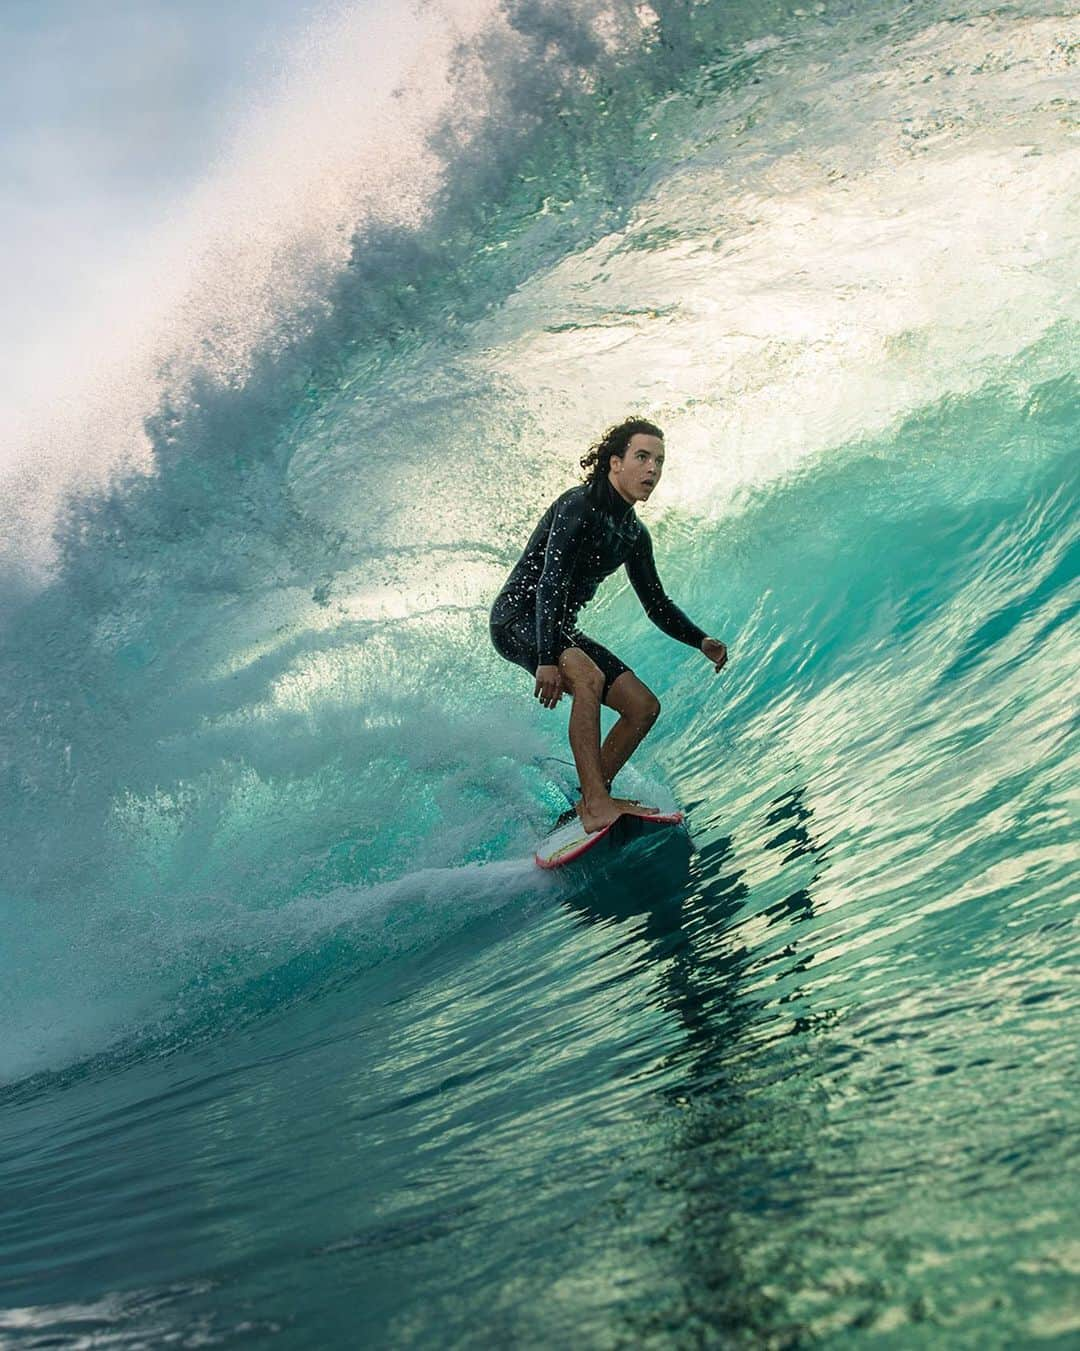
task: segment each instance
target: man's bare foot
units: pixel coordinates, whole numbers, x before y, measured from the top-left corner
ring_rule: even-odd
[[[583,799],[576,804],[576,810],[586,831],[592,833],[610,825],[622,815],[648,816],[657,813],[660,809],[633,800],[607,797],[586,805]]]

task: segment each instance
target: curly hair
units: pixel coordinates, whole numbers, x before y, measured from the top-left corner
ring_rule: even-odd
[[[646,434],[663,440],[663,433],[657,425],[643,418],[631,417],[607,429],[601,440],[593,444],[579,462],[585,472],[584,482],[594,484],[608,475],[612,456],[623,458],[630,440],[636,434]]]

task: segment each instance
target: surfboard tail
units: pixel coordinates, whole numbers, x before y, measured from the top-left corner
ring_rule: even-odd
[[[612,823],[596,832],[586,832],[578,817],[554,828],[540,843],[534,855],[535,862],[540,868],[553,869],[564,866],[587,854],[603,842],[609,847],[617,848],[654,829],[681,825],[684,821],[684,813],[679,811],[646,815],[623,814]]]

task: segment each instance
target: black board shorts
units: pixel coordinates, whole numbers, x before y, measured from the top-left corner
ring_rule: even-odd
[[[521,617],[499,624],[492,623],[490,630],[493,645],[502,657],[521,666],[533,676],[540,665],[535,621]],[[612,684],[620,675],[631,669],[613,653],[577,629],[559,634],[559,653],[573,647],[582,650],[600,669],[604,676],[603,697],[605,701]]]

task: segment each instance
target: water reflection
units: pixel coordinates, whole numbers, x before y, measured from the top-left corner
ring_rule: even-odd
[[[668,981],[676,981],[683,994],[671,1005],[690,1027],[698,1024],[697,1006],[715,999],[720,975],[724,984],[745,965],[751,954],[745,946],[721,941],[752,899],[746,867],[738,865],[735,836],[731,834],[707,836],[696,849],[685,832],[672,829],[635,842],[579,870],[580,886],[563,894],[563,904],[584,924],[622,924],[641,920],[632,937],[643,945],[642,960],[660,963]],[[815,813],[807,803],[807,786],[799,784],[772,800],[762,822],[766,833],[761,849],[780,854],[778,877],[788,866],[810,857],[814,869],[807,880],[800,869],[800,885],[755,912],[766,917],[769,928],[786,920],[796,924],[814,917],[813,890],[828,859],[828,844],[812,827]],[[748,840],[756,836],[753,821],[743,827]],[[794,954],[793,943],[777,956]]]
[[[698,850],[679,856],[670,842],[632,859],[630,868],[597,873],[564,903],[581,923],[632,930],[620,939],[640,950],[635,969],[652,966],[656,1001],[682,1027],[681,1043],[667,1058],[654,1100],[659,1112],[654,1150],[610,1201],[615,1214],[635,1217],[621,1222],[649,1254],[654,1301],[650,1310],[625,1310],[627,1333],[634,1337],[646,1336],[657,1319],[701,1328],[703,1338],[760,1334],[798,1342],[808,1331],[787,1313],[781,1265],[798,1262],[797,1252],[776,1253],[775,1279],[758,1269],[763,1249],[761,1233],[782,1214],[786,1231],[810,1205],[816,1172],[813,1159],[821,1129],[820,1104],[805,1092],[814,1047],[806,1039],[807,1021],[778,1013],[771,1018],[747,989],[765,960],[784,961],[783,976],[806,969],[812,959],[789,942],[772,959],[758,950],[739,923],[748,916],[765,917],[765,929],[802,923],[814,914],[813,890],[829,854],[802,783],[773,798],[763,816],[745,822],[739,831],[756,849],[737,848],[735,834],[706,835]],[[768,878],[767,890],[791,868],[800,879],[778,901],[756,908],[747,859],[759,879],[761,851],[778,856],[779,872]],[[767,1057],[775,1057],[777,1042],[788,1046],[779,1075],[792,1083],[780,1113],[773,1092],[758,1095],[755,1085]],[[775,1028],[769,1053],[761,1033]],[[805,859],[814,865],[807,879]]]

